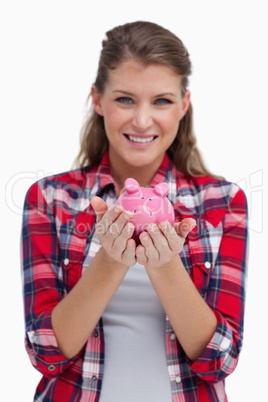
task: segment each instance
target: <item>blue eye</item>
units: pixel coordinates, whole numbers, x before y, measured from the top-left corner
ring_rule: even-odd
[[[173,102],[171,100],[163,98],[160,98],[156,100],[155,103],[158,104],[163,105],[168,104],[172,104]]]
[[[125,104],[132,104],[133,102],[131,98],[127,97],[120,97],[116,99],[117,102]]]

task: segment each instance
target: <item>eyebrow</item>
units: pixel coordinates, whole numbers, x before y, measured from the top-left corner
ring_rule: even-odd
[[[167,92],[159,94],[153,97],[156,98],[157,98],[165,96],[169,96],[176,97],[176,95],[174,93],[170,92]],[[115,90],[111,92],[113,92],[113,93],[117,92],[127,95],[135,97],[136,95],[130,92],[122,90]]]

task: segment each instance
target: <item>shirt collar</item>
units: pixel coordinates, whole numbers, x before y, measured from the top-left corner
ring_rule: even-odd
[[[97,169],[96,174],[95,180],[91,191],[91,197],[100,195],[104,188],[110,185],[114,185],[116,193],[118,194],[118,187],[116,182],[113,176],[109,161],[108,149],[104,154],[100,163]]]
[[[157,184],[163,182],[167,182],[170,186],[169,195],[168,193],[168,198],[174,205],[176,202],[176,168],[165,152],[163,160],[156,174],[149,185],[153,187]],[[99,195],[106,186],[110,185],[114,186],[117,194],[119,194],[117,184],[113,176],[109,161],[109,157],[108,150],[106,150],[98,167],[94,184],[91,193],[91,197]]]
[[[159,183],[163,182],[167,182],[168,183],[170,187],[169,192],[167,196],[170,201],[174,204],[176,203],[177,187],[176,179],[177,175],[177,171],[175,166],[168,156],[166,152],[165,154],[162,163],[153,179],[149,185],[153,187]]]
[[[191,195],[183,195],[183,193],[178,198],[178,192],[180,188],[185,186],[189,188],[189,182],[183,173],[179,172],[166,153],[165,154],[162,163],[155,175],[150,184],[153,187],[159,183],[163,182],[167,182],[170,187],[167,197],[171,202],[180,212],[183,217],[194,217],[195,213],[196,205]],[[91,197],[97,195],[101,195],[104,189],[110,185],[114,186],[115,192],[118,196],[119,193],[117,184],[113,176],[109,161],[108,149],[104,154],[100,163],[97,169],[94,184],[91,191]],[[226,213],[225,208],[217,211],[213,210],[201,215],[204,219],[206,219],[216,227],[225,214]],[[198,179],[196,179],[197,183]],[[196,183],[194,187],[196,187]]]

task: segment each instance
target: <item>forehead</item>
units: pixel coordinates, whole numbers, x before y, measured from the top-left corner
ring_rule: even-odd
[[[107,84],[114,90],[119,86],[123,86],[125,91],[132,88],[149,88],[163,90],[164,86],[166,90],[169,88],[174,90],[179,88],[180,90],[181,76],[175,73],[169,66],[153,63],[146,65],[136,60],[128,59],[123,62],[116,68],[112,70],[109,70],[109,75]]]

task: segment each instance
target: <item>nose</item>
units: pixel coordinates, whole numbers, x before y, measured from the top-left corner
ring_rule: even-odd
[[[150,108],[150,106],[144,105],[139,105],[135,110],[133,118],[133,125],[137,131],[144,131],[151,127],[153,120],[152,116],[152,112]]]
[[[136,206],[133,212],[134,212],[133,219],[132,217],[132,221],[135,225],[135,223],[143,224],[142,223],[146,224],[155,222],[156,217],[152,209],[148,207],[145,205],[139,205],[141,206]]]
[[[141,205],[136,207],[135,206],[133,218],[131,220],[135,227],[135,230],[137,234],[142,233],[140,232],[145,231],[148,224],[156,222],[156,217],[153,211],[149,208],[143,205]]]
[[[153,210],[146,205],[142,205],[144,204],[137,206],[133,211],[137,219],[138,216],[138,219],[143,219],[145,215],[146,216],[153,216]]]

